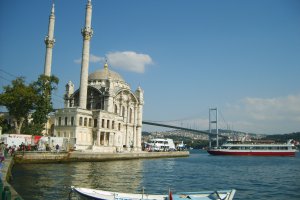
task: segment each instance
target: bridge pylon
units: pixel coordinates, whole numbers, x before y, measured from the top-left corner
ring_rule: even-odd
[[[216,147],[220,146],[219,145],[218,138],[218,112],[217,108],[210,108],[209,111],[209,148],[211,148],[212,131],[212,124],[215,124],[216,134]],[[211,113],[214,112],[215,112],[215,117],[216,118],[212,119]]]

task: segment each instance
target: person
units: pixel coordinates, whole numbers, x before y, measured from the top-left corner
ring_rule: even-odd
[[[16,149],[15,145],[13,145],[10,150],[10,155],[13,156],[15,151],[15,147]]]
[[[59,152],[59,145],[57,143],[56,147],[56,151]]]
[[[0,148],[0,151],[4,153],[4,152],[6,148],[6,146],[3,141],[0,146],[1,150]]]
[[[5,158],[5,152],[6,148],[4,142],[2,142],[0,146],[0,161],[3,162]]]
[[[3,152],[0,152],[0,160],[1,164],[5,159],[4,154]]]

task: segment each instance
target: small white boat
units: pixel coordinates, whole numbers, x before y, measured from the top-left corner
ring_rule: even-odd
[[[234,196],[236,191],[235,189],[229,190],[208,191],[192,192],[181,192],[172,194],[170,191],[169,194],[162,195],[156,194],[149,194],[143,193],[139,194],[131,193],[123,193],[108,191],[76,187],[72,186],[71,188],[72,192],[76,194],[76,199],[93,200],[232,200]]]

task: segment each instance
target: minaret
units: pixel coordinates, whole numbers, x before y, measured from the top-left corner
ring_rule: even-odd
[[[54,25],[55,21],[54,8],[54,2],[52,5],[51,13],[49,17],[48,35],[45,37],[46,51],[45,59],[44,70],[44,75],[46,76],[50,76],[51,74],[52,55],[52,49],[54,45],[55,41],[54,36]]]
[[[93,31],[91,27],[92,7],[91,0],[88,0],[86,7],[85,26],[81,31],[83,38],[82,58],[81,65],[81,69],[80,88],[80,92],[79,107],[85,109],[86,109],[87,94],[88,78],[89,59],[90,49],[90,40],[93,34]]]

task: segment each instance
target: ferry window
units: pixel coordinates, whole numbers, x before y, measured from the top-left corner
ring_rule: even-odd
[[[66,127],[68,125],[67,120],[68,122],[68,118],[66,117],[65,117],[65,125]]]
[[[71,117],[71,124],[73,127],[74,123],[74,117]]]
[[[79,120],[79,126],[82,126],[82,117],[80,117]]]
[[[84,126],[87,126],[87,118],[84,118]]]
[[[61,117],[59,117],[58,124],[60,127],[61,125]]]
[[[94,127],[97,127],[97,124],[98,120],[96,119],[94,119]]]

